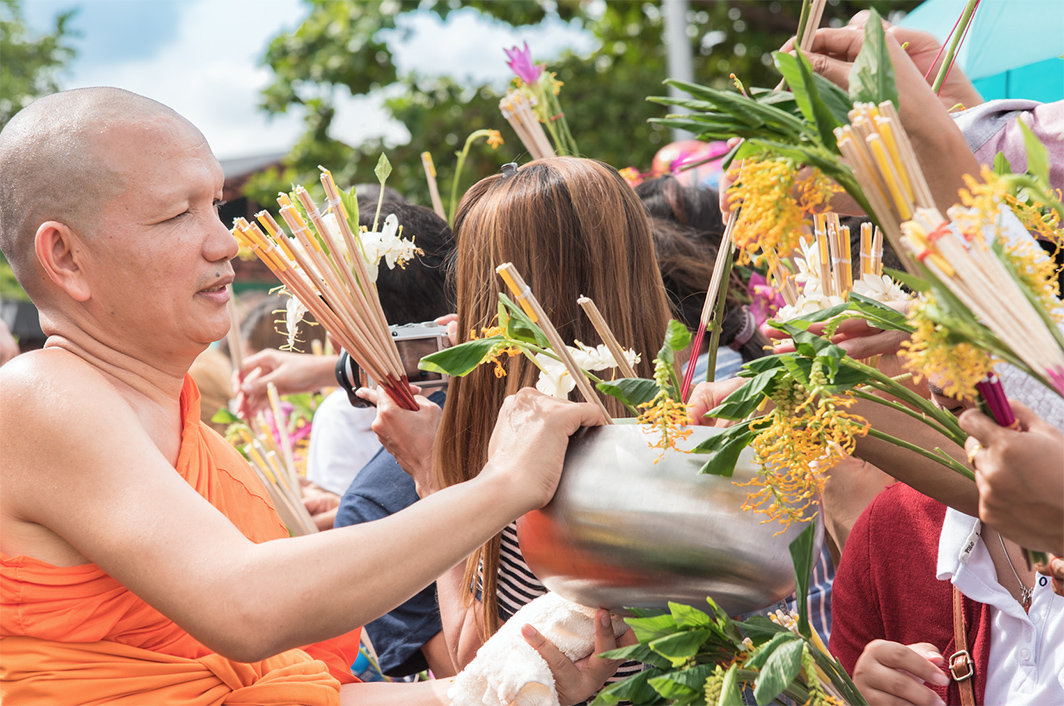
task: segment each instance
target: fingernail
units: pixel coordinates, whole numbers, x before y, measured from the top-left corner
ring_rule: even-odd
[[[610,627],[612,622],[609,612],[604,611],[600,613],[599,621],[603,627]]]
[[[941,697],[936,694],[935,697],[935,706],[945,706],[945,702]]]
[[[936,685],[941,686],[946,686],[950,683],[950,679],[943,672],[937,671],[932,675],[931,682]]]
[[[524,624],[521,629],[522,636],[527,639],[536,639],[539,635],[538,631],[530,624]]]

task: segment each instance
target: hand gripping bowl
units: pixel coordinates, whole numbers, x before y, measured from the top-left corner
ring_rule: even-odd
[[[789,544],[808,524],[795,522],[784,533],[774,536],[782,527],[776,522],[761,524],[766,515],[740,509],[749,489],[734,485],[755,476],[752,450],[742,452],[732,479],[698,473],[707,456],[670,451],[655,464],[661,450],[648,446],[655,439],[641,425],[618,425],[581,429],[570,441],[559,486],[553,500],[542,509],[527,514],[517,522],[521,552],[532,571],[549,590],[582,605],[610,608],[666,608],[669,601],[705,608],[708,595],[731,616],[760,609],[786,598],[795,588]],[[720,430],[698,426],[683,446],[689,449]],[[815,547],[818,556],[823,539],[823,524],[818,513]],[[820,508],[818,503],[807,509],[807,517]]]

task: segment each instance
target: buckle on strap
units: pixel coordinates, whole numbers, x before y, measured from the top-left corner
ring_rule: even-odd
[[[949,670],[953,678],[957,682],[962,682],[971,678],[974,674],[974,667],[969,653],[966,649],[953,653],[949,659]]]

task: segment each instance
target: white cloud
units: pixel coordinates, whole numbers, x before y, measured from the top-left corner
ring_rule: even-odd
[[[303,112],[297,108],[272,118],[258,108],[260,92],[273,78],[269,69],[260,65],[269,40],[285,29],[293,29],[304,19],[308,7],[299,0],[188,0],[179,4],[178,26],[153,55],[136,59],[81,62],[75,60],[66,88],[100,85],[116,86],[151,97],[171,107],[194,123],[203,133],[217,156],[223,159],[287,151],[303,132]],[[502,49],[528,41],[536,61],[550,61],[568,47],[583,54],[594,48],[594,39],[577,25],[554,20],[518,31],[469,9],[452,12],[445,24],[431,12],[413,12],[400,18],[400,29],[386,35],[400,73],[414,71],[424,76],[449,75],[461,81],[490,82],[501,89],[511,78]],[[397,145],[410,139],[405,127],[387,117],[382,108],[383,95],[352,97],[345,92],[335,100],[337,111],[331,131],[334,137],[354,145],[375,136]],[[103,26],[115,34],[106,41],[120,43],[131,38],[121,36],[124,28],[103,22],[93,22],[94,31]],[[93,12],[93,0],[83,3],[83,13]]]

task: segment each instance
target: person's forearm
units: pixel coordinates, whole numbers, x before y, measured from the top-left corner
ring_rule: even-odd
[[[854,455],[870,463],[920,492],[964,513],[975,516],[978,509],[978,492],[974,482],[930,459],[881,439],[866,436],[859,437]],[[948,439],[917,420],[903,413],[869,401],[860,401],[850,410],[865,418],[872,427],[927,450],[941,449],[962,464],[967,465],[964,450]]]
[[[245,586],[229,609],[236,622],[220,632],[244,633],[233,639],[242,657],[258,659],[287,649],[321,640],[361,626],[404,602],[462,560],[528,509],[524,501],[511,497],[500,478],[488,475],[445,489],[396,514],[380,520],[304,537],[257,544],[235,572]]]
[[[482,610],[480,601],[474,598],[470,600],[469,587],[464,582],[465,562],[461,562],[437,579],[437,591],[444,636],[454,666],[459,670],[463,669],[475,656],[483,642],[481,638],[483,631],[480,617]]]
[[[406,683],[369,682],[345,685],[340,688],[340,706],[450,706],[451,702],[446,693],[453,682],[453,678]]]

